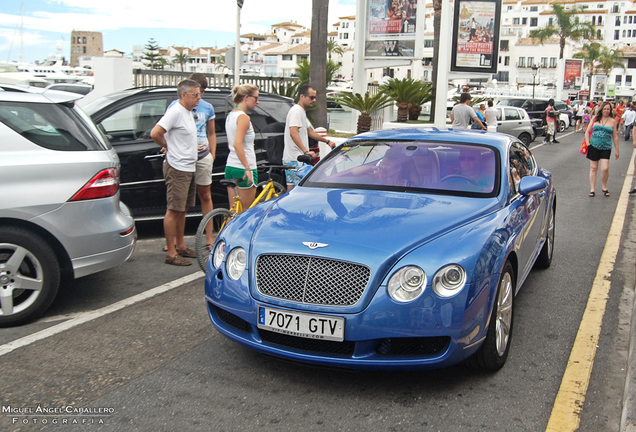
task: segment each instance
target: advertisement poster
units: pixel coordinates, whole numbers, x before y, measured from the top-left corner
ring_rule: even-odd
[[[595,79],[594,96],[597,97],[603,98],[605,96],[606,90],[607,76],[605,75],[595,75]]]
[[[582,78],[583,64],[582,60],[568,59],[565,60],[564,77],[564,81],[563,89],[571,89],[580,90],[581,86]]]
[[[414,58],[416,30],[416,24],[417,0],[368,0],[367,20],[368,26],[366,30],[365,53],[365,58],[382,58],[391,57]]]
[[[451,66],[451,71],[486,73],[497,73],[499,33],[501,10],[501,0],[489,0],[473,1],[460,0],[455,1],[454,20]]]

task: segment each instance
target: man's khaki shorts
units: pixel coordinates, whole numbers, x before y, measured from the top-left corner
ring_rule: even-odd
[[[187,207],[193,207],[196,202],[196,185],[194,179],[195,173],[180,171],[173,168],[164,160],[163,171],[167,189],[167,209],[180,212],[185,212]]]
[[[212,182],[213,159],[210,153],[202,159],[196,161],[195,181],[196,185],[209,186]]]

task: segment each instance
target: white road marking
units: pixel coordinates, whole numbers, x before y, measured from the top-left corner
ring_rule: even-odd
[[[99,309],[92,311],[73,314],[73,318],[69,320],[46,329],[21,338],[0,346],[0,356],[7,354],[19,348],[27,346],[37,341],[42,340],[85,323],[91,321],[153,297],[164,293],[205,276],[201,270],[194,273],[151,289],[144,292]]]

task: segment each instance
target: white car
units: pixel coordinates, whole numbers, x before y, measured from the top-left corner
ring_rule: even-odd
[[[18,325],[37,318],[50,306],[56,296],[60,282],[64,277],[77,278],[116,266],[127,260],[133,252],[137,234],[131,213],[119,198],[119,158],[109,142],[86,114],[73,104],[81,95],[63,92],[29,93],[2,90],[0,97],[0,227],[0,326]]]

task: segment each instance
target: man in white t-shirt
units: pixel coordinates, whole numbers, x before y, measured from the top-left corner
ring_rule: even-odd
[[[316,90],[309,85],[304,85],[299,88],[299,98],[298,103],[291,108],[287,114],[284,135],[284,150],[282,160],[283,164],[290,165],[296,169],[290,170],[286,170],[286,180],[288,190],[292,189],[299,181],[295,170],[304,164],[297,161],[297,157],[305,154],[309,155],[313,158],[316,154],[312,151],[309,151],[309,137],[315,140],[324,142],[334,149],[335,144],[327,139],[322,137],[315,132],[311,124],[307,118],[306,111],[314,105],[316,98]]]
[[[477,116],[474,110],[470,104],[471,96],[469,93],[465,92],[460,95],[460,103],[454,106],[451,112],[450,116],[452,124],[452,128],[457,129],[470,129],[470,121],[476,122],[482,130],[486,130],[486,128]]]
[[[497,131],[498,110],[493,106],[494,104],[491,99],[487,101],[488,109],[487,107],[485,111],[485,119],[488,126],[489,130]],[[489,129],[492,127],[494,129]]]
[[[178,89],[179,102],[168,108],[166,112],[151,132],[151,137],[157,144],[166,149],[166,159],[163,167],[163,171],[167,189],[167,210],[164,219],[164,231],[166,239],[167,253],[165,260],[166,264],[185,266],[193,264],[187,258],[196,258],[196,253],[185,245],[184,234],[186,208],[195,205],[195,197],[196,191],[195,176],[197,156],[197,129],[192,110],[197,106],[201,97],[200,86],[197,82],[189,79],[179,82]]]

